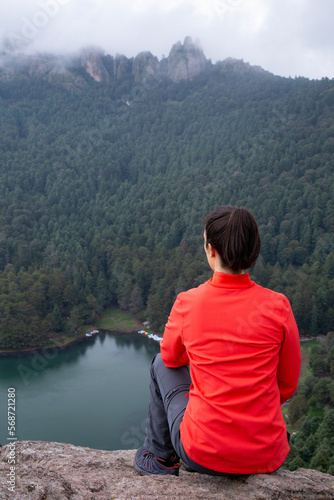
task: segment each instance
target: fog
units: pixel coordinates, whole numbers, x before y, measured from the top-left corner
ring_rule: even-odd
[[[86,46],[100,46],[107,54],[121,53],[129,57],[137,55],[140,51],[149,50],[160,59],[163,55],[167,56],[173,44],[189,35],[200,43],[206,56],[214,62],[230,57],[240,59],[282,76],[304,76],[310,78],[334,77],[334,31],[331,26],[334,15],[334,2],[329,0],[125,0],[12,0],[1,5],[0,38],[2,50],[13,53],[51,52],[56,54],[74,52]]]

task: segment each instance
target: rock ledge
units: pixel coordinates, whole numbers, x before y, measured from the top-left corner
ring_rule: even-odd
[[[295,500],[316,499],[328,500],[334,497],[334,477],[314,470],[300,469],[294,472],[280,469],[274,473],[234,477],[215,477],[187,472],[181,468],[179,477],[165,477],[139,476],[132,467],[135,450],[115,451],[96,450],[62,443],[31,441],[22,441],[15,444],[16,476],[15,493],[8,491],[9,454],[10,450],[9,445],[0,448],[0,499],[59,500],[64,499],[81,500],[90,499],[115,500],[176,499],[181,500],[189,499],[246,500],[291,499]]]

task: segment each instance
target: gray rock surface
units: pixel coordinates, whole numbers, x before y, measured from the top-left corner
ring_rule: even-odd
[[[157,87],[160,80],[167,77],[176,82],[193,80],[197,76],[211,67],[211,62],[207,60],[198,42],[193,42],[192,38],[187,36],[182,44],[180,40],[173,45],[168,56],[160,60],[149,51],[140,52],[135,58],[128,58],[124,55],[118,53],[113,57],[105,55],[104,50],[98,47],[88,47],[75,54],[62,55],[43,54],[35,55],[13,54],[4,52],[0,54],[0,80],[5,82],[15,79],[18,73],[22,77],[28,75],[44,79],[49,82],[59,83],[72,92],[87,86],[87,80],[81,73],[82,68],[97,82],[109,83],[112,79],[130,81],[132,76],[136,85],[140,87],[142,84],[146,91]],[[249,71],[264,72],[262,68],[246,63],[242,60],[228,58],[223,61],[216,63],[222,72],[244,73]]]
[[[114,59],[114,75],[117,80],[120,80],[124,78],[127,74],[131,72],[131,64],[130,60],[125,57],[126,56],[117,53]]]
[[[155,75],[159,70],[159,62],[157,58],[153,56],[150,52],[141,52],[135,57],[132,68],[132,73],[135,78],[135,83],[142,83],[147,77]]]
[[[302,469],[292,472],[280,469],[274,473],[234,477],[216,477],[187,472],[181,467],[179,477],[141,476],[132,469],[135,450],[117,451],[107,451],[90,449],[62,443],[31,441],[15,442],[15,492],[8,491],[9,456],[10,450],[9,445],[0,448],[0,499],[31,500],[60,500],[64,499],[81,500],[135,500],[156,499],[181,500],[185,499],[244,500],[291,499],[295,500],[316,499],[328,500],[334,498],[334,477],[317,471]]]
[[[191,37],[186,37],[183,46],[180,41],[173,45],[173,46],[168,57],[168,75],[174,82],[178,82],[181,80],[191,80],[205,69],[207,61],[201,49],[197,45],[193,43]]]
[[[86,49],[81,52],[81,63],[83,67],[84,67],[86,71],[95,81],[100,82],[109,82],[109,75],[106,69],[103,64],[102,59],[101,59],[104,53],[101,49],[92,48],[90,49]]]

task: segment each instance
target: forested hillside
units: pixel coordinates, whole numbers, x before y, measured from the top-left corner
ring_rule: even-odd
[[[285,467],[294,470],[300,467],[316,469],[334,475],[334,382],[333,378],[334,372],[334,332],[329,332],[327,336],[322,338],[322,342],[303,343],[303,348],[309,350],[310,354],[307,372],[300,380],[297,391],[293,397],[287,408],[288,422],[288,428],[291,434],[290,445],[290,452],[284,464]]]
[[[32,64],[0,69],[0,349],[16,349],[44,343],[62,332],[75,332],[81,325],[92,322],[108,305],[115,305],[152,321],[154,328],[161,331],[177,293],[199,284],[210,276],[202,245],[202,220],[216,205],[229,204],[245,206],[253,212],[259,223],[262,240],[261,258],[250,274],[259,283],[285,293],[291,302],[301,333],[315,335],[334,329],[333,177],[334,151],[334,80],[283,79],[238,61],[228,60],[214,65],[208,62],[206,69],[191,80],[172,81],[167,75],[144,77],[141,82],[129,71],[115,77],[113,57],[105,56],[100,58],[109,77],[98,82],[81,67],[74,64],[63,75],[31,70]]]

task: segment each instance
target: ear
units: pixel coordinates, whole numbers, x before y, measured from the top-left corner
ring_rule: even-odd
[[[216,255],[216,251],[212,245],[211,244],[210,242],[208,245],[208,250],[210,257],[215,257]]]

